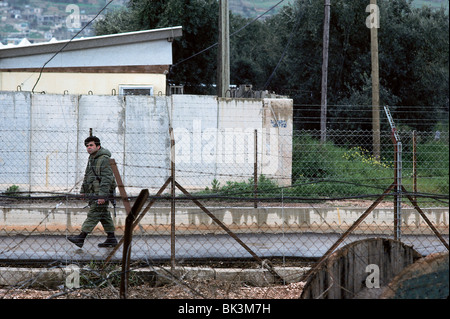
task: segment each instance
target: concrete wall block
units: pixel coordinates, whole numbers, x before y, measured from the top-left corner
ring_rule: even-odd
[[[255,155],[254,130],[258,130],[258,174],[264,174],[268,177],[274,176],[284,185],[290,184],[292,148],[292,100],[223,99],[212,96],[180,95],[164,96],[132,96],[31,94],[24,92],[0,92],[1,109],[2,137],[0,142],[1,162],[7,173],[0,176],[0,185],[6,188],[16,183],[22,190],[41,191],[78,191],[84,174],[87,158],[83,141],[91,132],[100,138],[103,146],[111,151],[130,195],[137,194],[142,188],[159,189],[170,174],[170,147],[169,124],[174,128],[177,181],[186,188],[192,190],[205,189],[215,178],[223,185],[228,181],[246,181],[253,176]]]

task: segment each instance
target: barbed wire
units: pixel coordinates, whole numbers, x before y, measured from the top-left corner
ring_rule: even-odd
[[[390,129],[381,131],[381,160],[372,156],[372,130],[353,130],[344,125],[339,129],[327,129],[327,143],[320,143],[320,130],[296,129],[295,123],[318,123],[314,116],[293,116],[292,134],[283,135],[277,126],[277,151],[272,153],[278,169],[266,174],[261,156],[268,155],[268,148],[262,148],[268,140],[257,143],[258,149],[254,151],[251,130],[252,122],[230,114],[223,117],[241,126],[240,131],[249,130],[242,148],[222,148],[219,155],[228,160],[207,162],[193,146],[193,138],[184,144],[181,138],[175,142],[175,180],[190,190],[190,196],[177,192],[173,198],[168,189],[159,196],[150,195],[147,202],[156,201],[168,207],[172,203],[186,211],[193,199],[204,203],[212,214],[220,216],[227,214],[227,224],[259,253],[267,251],[269,258],[283,257],[283,266],[286,258],[293,258],[295,264],[304,263],[306,256],[314,256],[329,246],[328,237],[343,234],[359,213],[344,220],[338,209],[355,203],[360,210],[382,195],[388,185],[394,181],[396,164]],[[28,263],[34,265],[41,263],[44,269],[56,267],[53,263],[43,264],[38,251],[25,253],[44,243],[55,241],[77,228],[67,223],[64,230],[53,231],[52,217],[67,214],[67,220],[84,213],[77,201],[97,199],[79,195],[76,191],[83,179],[87,156],[78,140],[89,132],[85,128],[65,126],[69,115],[60,115],[44,110],[32,114],[19,112],[15,116],[24,115],[29,126],[18,125],[0,129],[0,208],[4,208],[0,229],[0,263]],[[412,207],[405,197],[412,196],[419,204],[430,208],[431,220],[442,236],[448,237],[448,133],[444,123],[438,136],[431,126],[417,133],[417,150],[413,150],[411,131],[399,130],[403,143],[402,174],[407,191],[393,190],[384,196],[391,211],[396,197],[403,198],[402,205]],[[172,173],[168,132],[148,126],[141,130],[126,128],[120,127],[103,127],[94,132],[102,137],[102,144],[111,150],[123,179],[125,190],[129,191],[128,200],[134,200],[136,190],[146,188],[157,190]],[[209,262],[214,258],[223,261],[235,258],[235,265],[242,265],[246,259],[228,242],[220,242],[217,237],[226,233],[210,219],[202,220],[201,209],[194,206],[195,212],[183,212],[182,221],[175,226],[180,249],[189,251],[180,257],[179,263],[201,257]],[[167,213],[158,212],[151,216],[151,222],[140,223],[136,231],[136,247],[142,254],[132,259],[135,263],[147,266],[160,264],[168,247],[156,241],[168,239],[169,229],[167,222],[158,220],[159,216],[169,217]],[[418,220],[406,222],[409,210],[405,215],[406,238],[418,249],[429,252],[442,251],[443,247]],[[378,236],[393,238],[392,221],[395,217],[389,212],[386,220],[373,217],[355,237],[345,239],[345,244],[361,237]],[[15,226],[14,209],[26,203],[31,207],[34,201],[38,201],[45,212],[27,226]],[[113,292],[118,293],[111,283],[123,273],[116,269],[105,274],[91,269],[85,269],[89,274],[98,276],[81,287],[96,289],[109,285]],[[195,128],[199,134],[208,126],[215,126],[217,116],[204,116],[202,122],[194,125],[193,116],[179,122],[187,136],[193,136]],[[331,117],[331,122],[352,124],[369,122],[369,116],[363,115],[369,108],[362,106],[348,112],[348,119],[342,116]],[[172,280],[198,298],[205,294],[178,276]],[[31,287],[39,278],[33,275],[21,283],[8,288],[6,295],[19,288]],[[65,250],[67,257],[59,265],[78,262],[72,251],[61,244],[53,250]],[[308,208],[311,213],[286,211],[291,203]],[[64,297],[81,290],[60,289],[51,298]],[[322,206],[336,206],[337,210],[327,215],[319,211]],[[277,208],[277,212],[251,209],[255,203],[261,207]],[[412,107],[418,118],[422,116],[419,111],[433,109],[429,107]],[[58,121],[48,127],[35,124],[42,120]],[[271,225],[265,220],[270,212],[277,217]],[[192,243],[201,246],[204,251],[194,254]],[[311,105],[300,110],[293,111],[318,111]],[[160,141],[160,148],[152,148],[150,141]],[[21,260],[35,252],[35,260]],[[244,142],[243,136],[234,136],[234,141]],[[165,114],[160,114],[160,121],[168,121]],[[196,105],[202,113],[209,108]],[[309,238],[311,234],[319,234],[325,237]],[[258,234],[258,238],[246,237],[247,234]],[[119,195],[107,199],[123,200]],[[234,208],[242,210],[235,213],[229,213]],[[433,123],[426,118],[421,124]],[[238,153],[241,158],[229,160]],[[36,250],[47,251],[45,245]],[[77,213],[68,212],[76,206]],[[82,259],[79,264],[90,263]],[[257,159],[255,171],[254,155]]]
[[[319,197],[309,196],[294,196],[284,195],[274,196],[275,193],[280,193],[284,189],[288,189],[307,185],[325,183],[332,183],[345,184],[383,190],[383,188],[375,186],[346,181],[330,180],[322,180],[318,181],[313,181],[292,186],[281,186],[266,188],[262,190],[260,189],[256,191],[252,190],[243,191],[241,190],[233,190],[217,192],[213,192],[206,194],[191,194],[190,196],[178,195],[174,197],[168,194],[158,195],[160,196],[149,195],[149,199],[154,199],[184,201],[194,199],[203,199],[234,200],[251,202],[258,201],[275,201],[280,202],[281,200],[290,201],[333,201],[353,199],[375,198],[380,196],[383,193],[359,194],[351,194],[344,196],[323,196]],[[120,200],[121,196],[112,196],[80,195],[70,193],[66,193],[46,191],[23,191],[19,192],[15,192],[11,195],[0,193],[0,198],[9,199],[13,199],[21,201],[73,199],[87,201],[95,200],[102,198],[109,200]],[[413,192],[393,191],[387,196],[395,196],[408,195],[425,199],[431,199],[445,203],[444,200],[449,200],[449,195],[443,194]],[[134,199],[138,196],[126,196],[130,199]],[[257,200],[251,196],[258,194]]]

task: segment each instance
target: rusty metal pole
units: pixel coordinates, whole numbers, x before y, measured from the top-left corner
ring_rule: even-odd
[[[449,245],[444,239],[431,222],[427,217],[420,207],[418,205],[416,201],[413,197],[409,195],[405,188],[402,185],[403,193],[404,191],[406,196],[410,201],[414,207],[419,213],[434,233],[448,250],[450,250]]]
[[[139,223],[140,221],[150,209],[157,200],[158,198],[163,192],[167,187],[171,180],[170,176],[159,190],[153,197],[147,206],[137,218],[135,218],[132,228],[134,230]],[[103,268],[104,269],[116,252],[120,247],[123,243],[124,239],[122,236],[115,248],[113,249],[105,260]]]
[[[122,180],[116,164],[115,159],[110,159],[110,165],[116,180],[117,186],[119,190],[120,195],[122,199],[124,207],[128,216],[131,210],[131,206]]]
[[[327,251],[319,260],[314,267],[310,269],[306,275],[304,275],[302,280],[306,280],[308,278],[316,272],[317,272],[320,267],[330,256],[333,252],[344,240],[354,230],[361,224],[364,220],[383,200],[396,186],[394,181],[383,193],[380,197],[377,198],[375,202],[373,202],[371,206],[358,218],[341,236]]]
[[[130,212],[127,216],[125,226],[124,243],[123,247],[122,268],[121,276],[120,293],[120,299],[126,299],[127,295],[129,272],[131,249],[132,233],[133,229],[132,225],[139,212],[142,208],[149,195],[148,189],[143,189],[140,193]]]
[[[196,199],[185,189],[179,184],[175,182],[176,186],[191,200],[204,212],[210,217],[211,217],[216,224],[221,227],[224,231],[241,245],[247,252],[273,275],[275,280],[276,280],[280,283],[284,283],[284,279],[277,273],[270,263],[264,261],[234,233],[223,223],[213,214],[202,204]]]

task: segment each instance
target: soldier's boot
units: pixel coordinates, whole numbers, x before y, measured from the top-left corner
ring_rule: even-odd
[[[71,236],[67,237],[68,240],[73,243],[77,246],[81,248],[82,248],[83,245],[87,234],[86,232],[81,232],[79,235],[75,236]]]
[[[106,247],[115,247],[118,243],[118,242],[115,236],[114,232],[107,232],[107,237],[105,242],[97,244],[99,245],[97,246],[101,248]]]

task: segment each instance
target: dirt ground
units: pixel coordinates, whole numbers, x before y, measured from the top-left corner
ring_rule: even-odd
[[[211,280],[212,281],[198,281],[185,281],[168,285],[157,287],[145,283],[140,285],[129,287],[127,295],[127,299],[256,299],[298,299],[306,282],[300,282],[283,285],[276,285],[265,287],[256,287],[240,283]],[[88,288],[68,290],[66,289],[54,289],[8,288],[0,287],[0,299],[120,299],[119,289],[116,284],[115,286],[110,285],[102,288]],[[311,204],[300,203],[284,203],[285,207],[307,206],[322,207],[337,207],[341,206],[350,207],[369,207],[373,201],[363,201],[349,200],[336,202],[331,201]],[[29,205],[34,204],[47,205],[46,201],[26,201]],[[391,207],[392,203],[388,201],[379,203],[379,207]],[[258,207],[265,207],[276,206],[274,203],[260,203]],[[12,205],[17,204],[17,202],[12,200],[1,204]],[[373,299],[376,296],[365,296]]]
[[[143,284],[138,286],[130,287],[127,296],[128,299],[298,299],[304,286],[304,282],[293,283],[285,285],[264,287],[255,287],[241,283],[213,281],[191,281],[157,287],[153,287],[148,284]],[[0,299],[118,299],[120,296],[118,287],[111,286],[104,288],[65,290],[39,289],[21,288],[23,289],[0,288]],[[22,202],[11,200],[4,203],[6,206],[11,205],[35,205],[50,206],[47,200],[30,200]],[[260,203],[259,207],[266,207],[277,206],[280,204],[274,203]],[[309,204],[286,203],[286,207],[304,206]],[[345,204],[351,206],[357,206],[366,204],[360,202],[356,203],[351,201]],[[253,204],[251,203],[233,203],[242,206]],[[326,203],[315,203],[314,206],[322,206]],[[80,205],[79,201],[71,201],[72,204]],[[211,202],[211,206],[220,205],[219,203]],[[161,202],[162,207],[169,204]],[[336,205],[336,203],[328,203],[328,205]]]
[[[146,284],[128,288],[127,299],[299,299],[304,283],[304,282],[293,283],[284,285],[265,287],[253,287],[242,284],[239,286],[233,283],[222,281],[191,281],[159,287],[152,287]],[[26,289],[5,289],[0,288],[0,299],[116,299],[120,298],[119,287],[108,286],[104,288],[65,290],[48,290]]]

